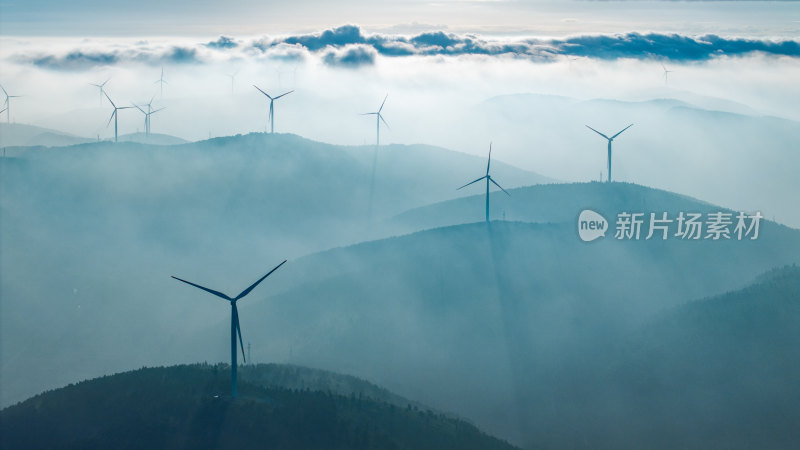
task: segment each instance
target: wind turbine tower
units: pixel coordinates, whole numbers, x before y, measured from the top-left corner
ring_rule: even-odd
[[[118,142],[118,110],[133,108],[131,107],[117,107],[114,103],[110,98],[107,93],[103,92],[109,101],[114,109],[108,121],[107,126],[108,126],[113,118],[115,125],[115,143]]]
[[[150,102],[146,104],[147,108],[147,113],[142,108],[137,105],[132,105],[135,107],[145,115],[145,128],[146,136],[149,136],[151,131],[151,115],[166,108],[163,107],[152,111],[152,104],[153,98],[151,98]]]
[[[226,76],[230,77],[231,81],[231,95],[235,94],[234,93],[234,82],[235,78],[239,71],[240,70],[238,70],[231,74],[226,74]]]
[[[668,74],[673,72],[675,71],[669,70],[662,64],[661,63],[664,74],[665,85],[669,84],[668,83]]]
[[[256,89],[266,96],[270,100],[269,107],[268,120],[270,124],[270,133],[274,133],[274,101],[284,96],[294,92],[294,90],[289,91],[274,97],[271,96],[264,91],[257,87],[258,86],[253,85]]]
[[[376,115],[376,144],[373,155],[373,160],[368,207],[368,217],[371,221],[375,181],[376,171],[380,132],[380,124],[382,120],[388,129],[388,124],[383,117],[381,113],[386,101],[388,97],[388,92],[379,108],[376,112],[364,113],[361,115]]]
[[[161,74],[159,79],[154,82],[154,84],[159,84],[160,86],[160,98],[164,99],[163,98],[163,86],[164,84],[168,84],[166,80],[164,78],[164,70],[162,66],[161,70]]]
[[[237,357],[237,334],[238,336],[238,341],[240,345],[244,362],[245,362],[243,342],[241,334],[238,311],[236,302],[251,292],[256,286],[286,262],[286,259],[234,298],[222,293],[193,283],[174,276],[172,278],[200,289],[217,296],[230,302],[231,308],[231,372],[232,398],[236,398],[238,394],[237,368],[238,364]]]
[[[586,127],[598,134],[604,138],[608,140],[608,151],[607,162],[608,178],[607,182],[611,183],[612,177],[611,178],[612,158],[612,143],[614,139],[625,131],[633,125],[632,123],[614,135],[609,138],[609,137],[602,133],[586,125]]]
[[[477,182],[486,179],[486,185],[485,220],[488,224],[489,220],[490,200],[490,183],[495,185],[505,193],[510,196],[510,194],[503,188],[491,177],[490,172],[491,154],[492,146],[490,142],[489,155],[487,165],[486,174],[483,176],[460,187],[457,190],[461,189]]]
[[[380,125],[381,121],[388,127],[388,123],[384,119],[381,113],[384,106],[387,98],[388,98],[388,93],[386,95],[378,110],[379,111],[374,112],[364,113],[361,115],[376,115],[376,147],[380,146],[379,145],[380,129]]]

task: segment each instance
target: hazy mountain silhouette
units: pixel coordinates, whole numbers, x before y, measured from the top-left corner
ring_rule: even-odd
[[[606,183],[592,182],[588,183],[546,184],[510,189],[510,197],[495,189],[491,194],[491,218],[513,221],[563,223],[577,224],[578,215],[584,209],[590,209],[603,214],[613,227],[617,214],[621,212],[668,212],[673,219],[680,212],[713,212],[721,210],[719,207],[690,197],[662,190],[629,183]],[[386,228],[397,233],[406,233],[424,229],[480,221],[484,214],[485,192],[480,192],[471,196],[428,205],[404,212],[386,221]]]
[[[118,138],[120,142],[133,142],[154,145],[178,145],[188,143],[188,141],[184,139],[169,135],[157,133],[152,133],[148,134],[141,132],[121,135]]]
[[[800,137],[800,122],[753,113],[745,114],[741,108],[707,99],[688,96],[684,100],[667,98],[636,101],[601,99],[584,100],[549,95],[515,94],[487,99],[454,119],[453,126],[460,125],[464,130],[453,138],[459,146],[484,136],[494,136],[495,145],[503,150],[508,159],[525,168],[534,168],[556,178],[571,180],[590,179],[606,181],[606,142],[584,126],[588,125],[604,133],[614,133],[634,122],[633,127],[614,142],[614,180],[633,182],[691,195],[727,207],[762,211],[766,216],[795,227],[800,227],[800,209],[792,207],[800,202],[800,179],[788,168],[800,166],[800,155],[793,150]],[[771,174],[766,180],[759,174]]]
[[[298,260],[286,266],[286,273],[274,286],[288,288],[285,293],[242,306],[242,314],[259,318],[260,327],[249,334],[259,345],[258,358],[270,357],[363,375],[411,399],[423,399],[434,407],[455,411],[491,432],[520,444],[536,445],[538,434],[557,428],[553,420],[566,420],[562,414],[577,414],[575,402],[584,397],[580,392],[595,383],[610,362],[607,354],[658,313],[690,299],[711,295],[739,286],[769,268],[798,261],[800,231],[765,222],[757,241],[617,241],[610,237],[588,244],[577,239],[576,225],[493,222],[438,228],[405,236],[336,249]],[[555,446],[572,445],[570,429],[562,429],[563,437],[551,436]],[[308,274],[313,273],[318,281],[308,282]]]
[[[2,239],[2,341],[4,345],[2,404],[20,400],[48,388],[106,373],[148,365],[195,361],[208,356],[202,352],[180,355],[171,352],[193,341],[184,333],[202,323],[213,323],[218,317],[215,302],[198,302],[196,293],[177,289],[169,274],[200,281],[222,290],[253,283],[264,266],[323,249],[381,236],[381,230],[367,222],[367,204],[374,147],[342,147],[315,142],[292,135],[256,133],[173,146],[102,142],[61,148],[27,148],[23,157],[2,159]],[[422,145],[381,147],[378,161],[375,209],[377,217],[387,217],[430,202],[465,195],[453,187],[486,166],[484,158]],[[544,177],[497,162],[492,166],[508,188],[538,181]],[[45,331],[13,346],[30,325]],[[76,345],[64,353],[59,348],[60,336],[69,336]],[[142,352],[129,347],[133,341],[155,346],[153,351]],[[182,298],[199,317],[174,308]],[[119,322],[143,326],[120,333]],[[178,324],[149,333],[145,330],[173,321]],[[155,344],[165,333],[172,344]],[[243,317],[243,333],[247,338],[249,318]],[[40,282],[43,270],[49,273],[47,283]],[[124,349],[117,351],[113,342],[121,343]],[[52,365],[54,370],[33,370]]]
[[[587,244],[577,239],[577,214],[585,207],[604,213],[611,224],[618,210],[647,212],[720,210],[700,200],[631,184],[566,184],[513,189],[506,216],[518,222],[462,223],[481,219],[482,195],[440,203],[441,213],[430,208],[417,209],[369,229],[364,216],[372,147],[341,148],[286,135],[252,134],[175,146],[89,144],[55,149],[35,149],[22,158],[3,160],[3,272],[2,295],[3,405],[76,380],[138,367],[188,361],[227,360],[229,349],[227,313],[218,299],[178,286],[168,275],[182,276],[227,293],[250,284],[281,259],[291,260],[240,305],[244,341],[253,343],[253,361],[292,362],[369,378],[404,397],[466,418],[488,431],[522,445],[595,446],[617,443],[591,427],[599,390],[619,387],[606,382],[610,368],[623,363],[617,349],[657,315],[686,301],[736,289],[770,268],[798,262],[800,231],[763,220],[757,241],[614,240],[612,235]],[[430,147],[387,147],[379,194],[382,218],[462,194],[454,188],[479,175],[486,160]],[[374,239],[398,224],[413,231],[444,224],[451,225],[298,257],[303,253],[341,243]],[[535,175],[498,164],[492,175],[508,188]],[[415,172],[408,169],[422,155],[428,157]]]
[[[265,373],[262,367],[245,367],[242,374],[261,381],[243,381],[240,385],[241,396],[233,402],[226,394],[229,387],[229,373],[226,366],[193,365],[142,369],[83,382],[45,393],[0,411],[0,441],[4,448],[263,448],[294,449],[384,448],[403,449],[512,449],[511,445],[482,433],[472,425],[411,404],[399,405],[354,392],[348,394],[327,390],[328,386],[339,383],[341,377],[335,374],[292,367],[291,372],[311,380],[321,379],[321,390],[312,385],[301,389],[284,387],[269,381],[275,370]]]
[[[797,382],[800,376],[800,266],[788,266],[768,272],[748,287],[713,297],[687,303],[659,314],[627,338],[604,377],[605,392],[596,392],[593,403],[603,411],[593,431],[608,448],[792,448],[800,439],[800,386]],[[626,433],[612,433],[614,423],[625,422]]]
[[[0,122],[0,147],[25,146],[64,146],[85,143],[95,141],[91,139],[74,135],[69,133],[31,125],[14,123],[8,124],[4,122]]]

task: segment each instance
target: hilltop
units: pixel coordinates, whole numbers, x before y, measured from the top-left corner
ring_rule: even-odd
[[[229,372],[226,366],[191,365],[141,369],[86,381],[42,394],[0,411],[0,441],[4,448],[243,448],[314,449],[375,448],[411,449],[512,449],[509,444],[482,433],[472,425],[411,404],[400,405],[384,401],[359,392],[338,392],[325,389],[342,377],[334,374],[292,367],[291,372],[307,379],[334,380],[320,383],[319,387],[288,388],[269,381],[276,371],[261,366],[245,368],[239,387],[241,396],[233,401],[229,396]],[[362,381],[363,385],[373,392],[379,389]]]

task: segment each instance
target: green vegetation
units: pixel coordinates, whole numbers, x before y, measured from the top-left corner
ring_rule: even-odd
[[[285,449],[511,449],[510,445],[482,433],[472,425],[409,404],[403,407],[354,393],[347,396],[329,392],[310,390],[294,390],[242,381],[240,385],[240,398],[233,400],[226,396],[229,391],[229,369],[224,365],[191,365],[142,369],[87,381],[42,394],[0,412],[0,433],[3,448],[15,449],[50,448],[262,448]],[[302,369],[259,366],[245,371],[247,377],[259,377],[266,381],[271,374],[293,373],[335,384],[336,375]]]

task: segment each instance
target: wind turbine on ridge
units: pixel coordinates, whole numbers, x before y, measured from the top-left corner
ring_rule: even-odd
[[[376,147],[380,146],[379,145],[380,129],[380,122],[383,121],[387,128],[389,127],[387,122],[384,119],[381,113],[382,110],[388,97],[388,92],[384,99],[379,108],[376,112],[363,113],[360,115],[376,115]]]
[[[294,90],[289,91],[274,97],[271,96],[264,91],[259,88],[255,85],[253,85],[256,89],[269,98],[270,102],[269,107],[268,120],[270,123],[270,133],[274,135],[274,101],[284,96],[294,92]]]
[[[160,84],[160,98],[164,99],[163,98],[163,85],[168,83],[164,78],[164,70],[162,66],[161,70],[161,74],[159,79],[154,82],[154,84]]]
[[[135,107],[145,115],[145,128],[146,136],[150,136],[150,128],[151,120],[150,116],[155,113],[166,108],[164,107],[154,110],[152,110],[152,106],[153,97],[150,102],[145,104],[148,109],[146,113],[142,108],[135,104],[133,106]]]
[[[612,143],[614,139],[625,131],[633,125],[632,123],[614,135],[609,138],[609,137],[602,133],[586,125],[586,127],[608,140],[608,153],[607,162],[608,178],[607,182],[611,182],[612,153]]]
[[[109,80],[110,82],[110,76],[107,80],[99,84],[93,83],[88,83],[91,85],[99,88],[100,92],[101,104],[102,106],[102,99],[105,93],[104,88],[104,87]]]
[[[368,217],[371,221],[375,181],[377,161],[380,132],[380,124],[382,120],[388,129],[388,124],[383,117],[381,113],[386,101],[388,97],[388,93],[387,93],[377,112],[364,113],[360,115],[376,115],[376,145],[374,149],[370,188],[368,210]]]
[[[5,96],[5,101],[4,103],[5,107],[4,111],[6,111],[7,115],[7,123],[10,123],[10,98],[16,98],[23,97],[20,95],[9,95],[2,85],[0,85],[0,89],[2,89],[3,93]]]
[[[124,109],[129,109],[133,107],[117,107],[114,103],[110,98],[107,93],[104,93],[106,97],[111,104],[114,109],[111,116],[108,121],[107,126],[109,125],[112,119],[114,119],[115,127],[115,143],[118,142],[118,111]]]
[[[491,152],[492,148],[492,144],[490,143],[488,160],[487,165],[486,174],[483,176],[460,187],[456,190],[459,190],[484,179],[486,179],[486,199],[485,216],[485,220],[488,224],[489,221],[490,195],[490,183],[495,185],[505,193],[510,196],[510,194],[503,188],[492,178],[490,174]]]
[[[246,361],[240,327],[238,311],[236,302],[247,295],[260,283],[271,274],[284,264],[286,259],[234,298],[220,292],[193,283],[174,276],[172,278],[190,285],[210,293],[230,302],[231,306],[231,373],[232,397],[236,398],[238,394],[237,367],[237,334],[242,353],[243,360]]]

